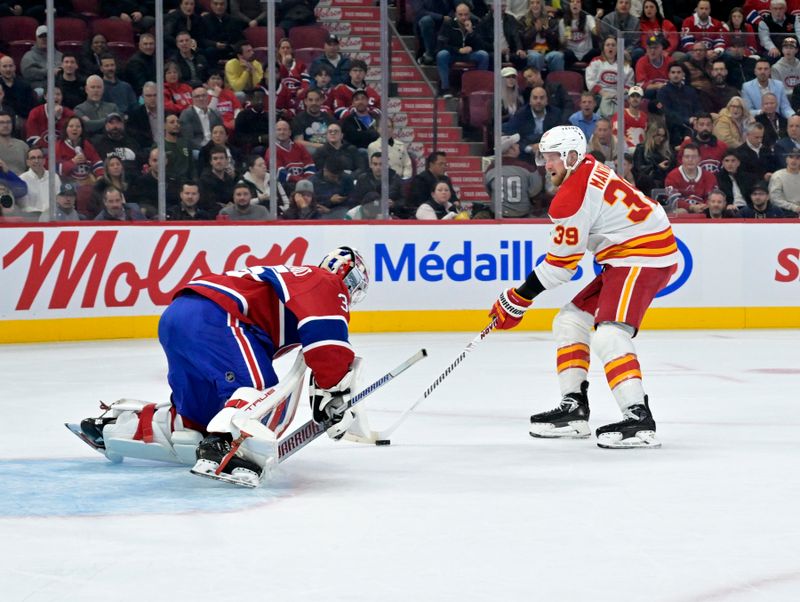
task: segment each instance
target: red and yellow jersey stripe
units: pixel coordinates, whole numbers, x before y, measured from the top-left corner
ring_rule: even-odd
[[[648,234],[629,239],[619,244],[609,246],[596,253],[596,260],[600,263],[614,259],[633,257],[666,257],[677,252],[677,245],[671,227],[667,228],[656,233]]]

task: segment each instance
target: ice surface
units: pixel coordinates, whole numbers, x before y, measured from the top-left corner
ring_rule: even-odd
[[[532,439],[527,432],[527,415],[553,407],[559,398],[554,370],[554,346],[548,333],[492,333],[395,433],[388,448],[318,440],[284,463],[267,487],[249,491],[191,476],[187,468],[132,461],[113,466],[62,427],[97,413],[98,401],[129,397],[157,401],[167,396],[164,356],[155,340],[0,346],[3,380],[0,402],[0,535],[0,599],[4,601],[140,600],[242,600],[519,601],[800,601],[800,452],[798,425],[800,334],[796,331],[649,332],[637,337],[638,351],[663,447],[659,450],[600,450],[592,440],[556,441]],[[458,354],[476,333],[356,335],[353,342],[365,360],[365,384],[424,346],[431,355],[367,401],[373,428],[387,426]],[[618,419],[619,414],[596,362],[589,377],[593,428]]]

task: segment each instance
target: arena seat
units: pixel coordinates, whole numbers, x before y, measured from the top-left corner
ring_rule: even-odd
[[[35,44],[35,31],[39,24],[35,19],[25,16],[9,16],[0,18],[0,44],[3,50],[13,57],[18,67],[22,56]]]
[[[85,21],[81,19],[68,17],[59,17],[54,20],[55,38],[55,44],[60,51],[80,52],[85,41],[88,37],[88,28]]]
[[[579,107],[581,94],[585,89],[583,75],[574,71],[555,71],[547,74],[546,82],[553,82],[560,83],[568,93],[573,102],[575,107]]]
[[[91,27],[91,31],[92,35],[99,33],[105,36],[109,43],[113,42],[130,44],[135,47],[134,40],[134,34],[132,25],[130,22],[119,19],[98,19],[92,22]]]
[[[267,36],[267,26],[257,26],[255,27],[248,27],[244,29],[243,34],[246,40],[255,48],[267,48],[268,43]],[[282,27],[275,27],[275,39],[276,47],[281,39],[285,37],[285,33]]]
[[[315,47],[310,47],[306,48],[299,48],[294,50],[295,61],[304,63],[306,66],[310,66],[313,61],[324,53],[324,49]]]
[[[461,81],[461,99],[459,105],[459,117],[462,123],[466,125],[471,125],[470,106],[471,103],[470,99],[471,95],[476,92],[484,92],[493,93],[494,80],[493,73],[489,71],[472,70],[463,73]]]
[[[307,25],[303,26],[297,26],[290,29],[289,34],[289,39],[293,48],[307,48],[311,47],[320,48],[324,48],[324,43],[329,34],[327,29],[320,25]]]
[[[72,0],[73,11],[88,22],[99,18],[99,0]]]

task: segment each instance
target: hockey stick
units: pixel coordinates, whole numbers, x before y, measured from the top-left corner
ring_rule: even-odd
[[[381,431],[372,433],[372,438],[376,440],[388,440],[391,435],[417,406],[432,394],[432,393],[482,340],[493,330],[496,324],[496,319],[493,319],[491,323],[484,328],[466,347],[459,355],[437,378],[414,403],[409,406],[390,427]]]
[[[278,442],[277,451],[277,463],[284,461],[324,433],[331,424],[327,423],[319,423],[309,420]],[[427,351],[422,349],[351,398],[348,403],[348,408],[353,406],[403,372],[420,360],[427,356]]]

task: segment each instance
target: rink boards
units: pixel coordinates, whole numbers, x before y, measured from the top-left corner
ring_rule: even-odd
[[[329,249],[346,243],[362,251],[372,271],[367,299],[353,310],[351,325],[353,332],[476,331],[487,325],[486,312],[502,289],[519,283],[544,256],[552,225],[545,222],[516,221],[499,224],[406,222],[381,224],[352,222],[323,224],[139,224],[120,227],[93,224],[64,227],[10,225],[0,228],[0,342],[12,342],[155,337],[158,316],[182,284],[199,273],[244,269],[261,264],[316,264]],[[768,222],[680,223],[673,225],[681,253],[679,269],[649,310],[643,327],[665,329],[718,328],[800,328],[800,222],[773,220]],[[547,331],[558,308],[588,283],[600,269],[587,253],[571,282],[539,296],[520,328]]]

